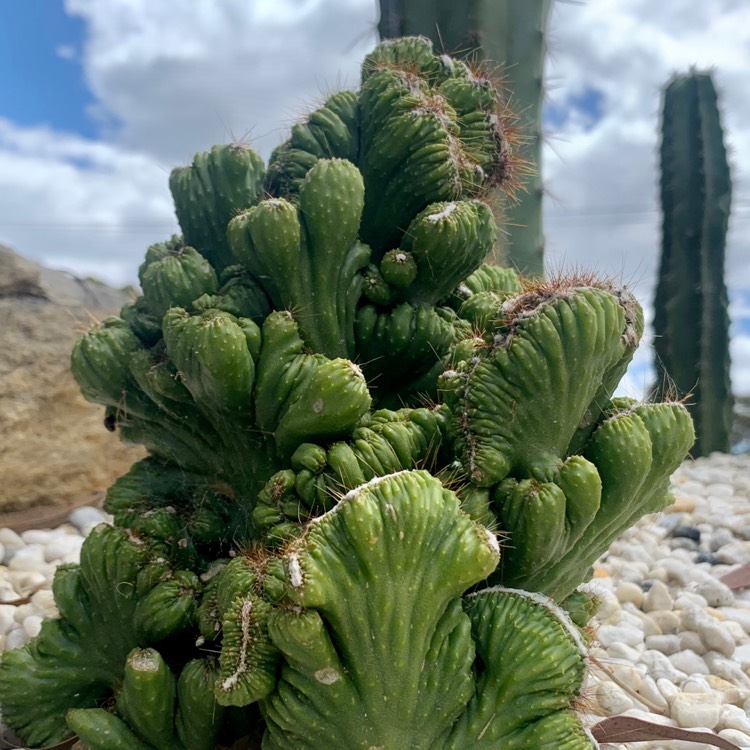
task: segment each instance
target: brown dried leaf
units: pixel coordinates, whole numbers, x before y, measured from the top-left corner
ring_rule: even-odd
[[[743,750],[738,746],[709,731],[686,729],[662,724],[628,716],[614,716],[602,720],[591,728],[592,735],[599,743],[613,743],[638,742],[656,740],[679,740],[706,744],[727,750]]]

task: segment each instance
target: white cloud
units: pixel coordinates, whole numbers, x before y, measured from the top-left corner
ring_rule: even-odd
[[[13,246],[20,252],[48,265],[102,278],[116,285],[135,282],[138,264],[147,245],[160,240],[177,229],[167,185],[168,174],[150,158],[105,143],[88,141],[79,137],[52,132],[46,128],[19,128],[0,118],[0,232],[0,242]]]
[[[360,59],[374,46],[378,0],[120,0],[65,0],[66,10],[84,20],[88,34],[83,50],[77,53],[96,102],[95,113],[103,127],[102,141],[93,141],[0,120],[0,241],[49,264],[99,276],[116,283],[132,281],[146,246],[169,235],[176,228],[166,183],[172,166],[188,163],[195,152],[249,133],[249,142],[265,156],[284,138],[290,124],[330,91],[357,85]],[[550,267],[586,266],[626,281],[649,308],[659,256],[658,155],[660,90],[671,75],[692,65],[715,68],[734,169],[734,208],[727,250],[727,277],[732,287],[750,288],[750,172],[750,97],[744,96],[750,64],[750,7],[745,0],[669,0],[590,0],[587,4],[555,3],[551,20],[548,71],[552,99],[565,109],[571,100],[593,90],[600,96],[603,118],[594,122],[579,112],[563,122],[545,150],[547,259]],[[650,387],[649,345],[645,345],[631,371],[629,388]],[[750,368],[743,366],[745,339],[735,339],[735,381],[750,392]]]
[[[249,133],[252,145],[265,156],[284,136],[292,121],[303,114],[326,90],[357,86],[360,59],[375,44],[375,0],[265,0],[248,4],[245,0],[199,0],[190,3],[174,0],[156,2],[116,0],[103,4],[94,0],[65,0],[68,11],[84,18],[90,31],[84,57],[88,81],[99,102],[97,112],[114,141],[146,152],[171,164],[187,163],[195,152]]]

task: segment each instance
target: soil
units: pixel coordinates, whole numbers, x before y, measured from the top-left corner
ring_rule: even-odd
[[[125,446],[102,425],[104,407],[87,403],[80,395],[69,369],[70,352],[76,338],[98,320],[116,312],[134,293],[132,289],[113,289],[100,282],[45,268],[22,257],[8,248],[0,245],[0,526],[23,528],[60,523],[72,507],[100,502],[107,487],[145,453],[139,448]]]

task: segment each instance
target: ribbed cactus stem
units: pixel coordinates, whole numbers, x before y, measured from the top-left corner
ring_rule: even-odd
[[[431,38],[437,49],[460,56],[485,60],[504,75],[514,111],[518,113],[518,125],[526,142],[523,155],[532,167],[516,203],[503,207],[504,225],[496,244],[495,259],[512,266],[525,276],[541,276],[543,272],[544,239],[542,213],[543,192],[541,171],[542,145],[541,119],[544,90],[543,79],[547,21],[553,0],[468,0],[462,4],[447,0],[380,0],[380,19],[378,28],[381,38],[418,34]]]
[[[728,450],[733,408],[730,374],[728,302],[724,276],[725,245],[731,202],[731,182],[715,89],[710,73],[693,72],[673,78],[664,92],[661,155],[661,196],[663,215],[662,254],[655,304],[654,318],[657,388],[662,393],[674,387],[680,395],[691,394],[688,403],[695,421],[697,437],[694,456]]]

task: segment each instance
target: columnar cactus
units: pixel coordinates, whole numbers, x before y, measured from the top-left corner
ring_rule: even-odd
[[[733,403],[730,374],[728,298],[724,277],[725,244],[731,206],[731,180],[715,87],[710,73],[691,72],[674,78],[664,90],[661,151],[662,252],[655,301],[654,326],[658,398],[675,388],[682,395],[690,394],[688,404],[696,426],[695,456],[728,449],[733,417]]]
[[[0,706],[3,717],[32,746],[55,744],[75,734],[88,750],[211,750],[240,741],[248,748],[537,749],[581,750],[597,746],[575,709],[586,665],[588,599],[578,589],[596,558],[633,520],[668,503],[667,479],[692,444],[692,422],[681,403],[643,405],[612,397],[642,333],[641,309],[628,291],[583,275],[529,283],[510,270],[482,264],[496,232],[484,191],[509,179],[514,160],[497,114],[504,106],[490,80],[456,60],[434,54],[426,39],[409,38],[381,45],[364,61],[362,90],[335,95],[277,149],[264,173],[255,155],[220,146],[173,174],[171,185],[184,235],[150,247],[140,273],[144,295],[82,337],[72,355],[73,371],[86,397],[105,406],[105,425],[151,452],[110,488],[104,506],[115,518],[86,539],[79,564],[60,567],[53,588],[61,618],[46,622],[36,640],[0,661]]]

